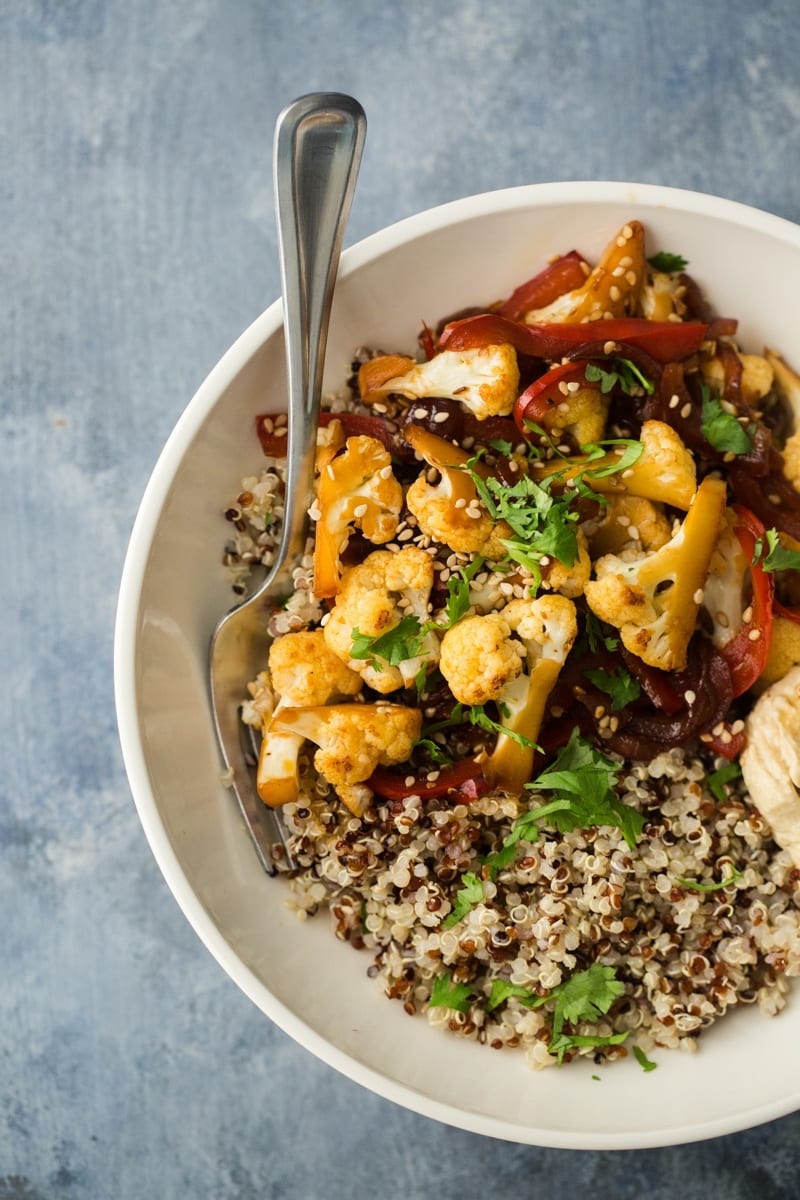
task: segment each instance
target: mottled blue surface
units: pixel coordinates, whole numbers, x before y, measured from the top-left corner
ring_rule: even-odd
[[[0,843],[0,1200],[304,1198],[538,1196],[604,1195],[612,1198],[766,1200],[798,1196],[798,1114],[734,1137],[682,1148],[612,1154],[538,1150],[496,1142],[434,1124],[351,1085],[271,1026],[212,961],[169,896],[139,827],[121,764],[112,705],[112,623],[124,547],[151,466],[183,405],[221,353],[278,292],[269,152],[275,115],[294,95],[335,88],[360,97],[371,126],[347,243],[422,208],[480,190],[550,179],[623,178],[699,188],[800,219],[800,10],[796,0],[639,3],[635,0],[382,2],[371,0],[4,0],[0,4],[0,217],[4,318],[0,323],[3,612]]]

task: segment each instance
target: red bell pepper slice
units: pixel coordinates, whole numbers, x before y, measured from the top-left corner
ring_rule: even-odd
[[[746,732],[742,731],[732,733],[729,725],[726,725],[726,732],[730,735],[728,741],[723,740],[722,735],[704,735],[702,741],[712,752],[729,760],[737,759],[747,744]]]
[[[519,320],[527,312],[545,307],[563,295],[582,286],[587,278],[583,268],[583,257],[574,250],[552,262],[535,276],[519,286],[497,310],[501,316]]]
[[[752,582],[751,616],[721,650],[731,672],[734,697],[739,696],[751,686],[763,671],[768,656],[772,629],[774,590],[774,580],[771,573],[765,572],[758,563],[753,563],[756,541],[765,537],[765,528],[761,521],[748,509],[740,505],[733,505],[737,520],[734,530],[746,559]]]
[[[651,321],[643,318],[619,318],[575,324],[542,323],[526,325],[497,314],[482,314],[454,322],[445,328],[439,340],[439,349],[462,350],[497,344],[512,344],[521,354],[555,361],[589,341],[627,342],[646,351],[659,362],[681,361],[697,351],[706,337],[708,325],[701,322],[680,323]]]
[[[548,413],[567,398],[560,385],[576,381],[582,384],[585,380],[586,362],[571,362],[553,367],[525,389],[517,399],[514,412],[514,419],[521,432],[527,436],[531,431],[525,422],[531,422],[542,426]]]
[[[326,411],[320,413],[319,424],[325,428],[334,420],[341,421],[345,436],[368,436],[379,440],[393,454],[396,450],[396,443],[391,431],[381,417],[346,412],[334,413]],[[265,416],[275,420],[275,414],[259,414],[255,419],[256,429],[264,454],[270,457],[281,458],[287,455],[288,431],[277,434],[266,429],[264,423]]]
[[[378,767],[366,782],[367,786],[378,795],[391,800],[401,800],[413,795],[419,795],[422,799],[443,797],[450,793],[464,788],[464,797],[476,798],[480,791],[480,783],[483,779],[482,767],[475,758],[466,758],[452,765],[441,769],[436,779],[432,781],[422,776],[415,776],[411,784],[406,784],[406,779],[410,777],[410,773],[401,774],[385,768]]]

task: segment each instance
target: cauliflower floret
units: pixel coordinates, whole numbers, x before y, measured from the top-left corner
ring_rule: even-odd
[[[406,495],[406,504],[423,533],[458,553],[479,554],[490,560],[499,560],[507,555],[502,539],[511,536],[511,530],[505,522],[494,522],[480,505],[478,495],[470,471],[463,469],[471,457],[466,451],[416,425],[411,425],[405,429],[405,439],[426,463],[440,471],[440,481],[435,484],[428,483],[426,470],[410,486]],[[473,470],[480,473],[482,464],[476,463]]]
[[[361,690],[362,680],[326,646],[322,630],[289,633],[272,642],[269,653],[269,671],[261,673],[250,689],[252,697],[251,708],[261,716],[262,735],[256,779],[257,789],[262,799],[272,807],[297,799],[300,787],[298,758],[303,739],[293,734],[276,732],[273,726],[274,718],[287,707],[325,704],[332,700],[355,695]]]
[[[795,667],[781,680],[773,684],[757,702],[747,721],[747,744],[740,758],[743,777],[754,804],[769,824],[777,844],[789,852],[796,866],[800,868],[800,667]]]
[[[547,417],[542,419],[542,424],[555,444],[561,442],[565,434],[569,434],[580,447],[603,439],[611,398],[595,387],[581,387],[576,391],[567,393],[559,403],[549,410]]]
[[[550,558],[548,563],[542,566],[543,581],[542,586],[552,591],[574,599],[582,594],[591,574],[591,562],[586,535],[579,527],[576,532],[577,554],[574,562],[570,567],[556,558]]]
[[[328,598],[337,595],[340,587],[340,557],[346,546],[353,527],[358,526],[368,540],[376,544],[382,544],[391,540],[396,531],[403,499],[402,488],[392,473],[391,456],[379,440],[368,437],[348,437],[344,450],[327,463],[318,478],[316,502],[311,511],[317,519],[314,547],[314,592],[316,596]]]
[[[742,365],[741,390],[743,402],[755,407],[761,399],[768,395],[772,388],[774,379],[772,366],[766,358],[756,355],[744,354],[736,350],[737,355]],[[702,358],[700,368],[706,382],[711,385],[716,394],[722,394],[725,386],[726,376],[724,364],[718,356]]]
[[[378,766],[389,766],[409,760],[415,741],[420,737],[422,716],[418,710],[390,704],[347,704],[286,709],[274,718],[274,727],[277,732],[292,734],[311,741],[319,747],[314,757],[315,768],[339,793],[344,802],[360,817],[369,794],[356,786],[367,781]]]
[[[334,694],[342,697],[356,695],[362,689],[362,681],[359,675],[348,667],[327,645],[323,630],[287,633],[273,642],[269,652],[269,671],[274,689],[280,695],[282,703],[294,706],[311,706],[327,703]]]
[[[786,479],[794,486],[795,490],[800,491],[800,430],[790,436],[785,442],[782,453],[783,457],[783,473]]]
[[[500,613],[491,613],[484,616],[465,617],[445,633],[441,647],[440,669],[458,702],[470,705],[481,705],[498,698],[506,684],[522,673],[521,644],[511,641],[511,628]]]
[[[437,638],[432,631],[422,632],[422,626],[428,621],[428,604],[435,573],[431,557],[418,547],[405,546],[398,552],[374,551],[360,564],[344,572],[341,592],[324,628],[324,637],[327,648],[360,677],[371,688],[384,694],[412,684],[421,670],[436,663],[439,650]],[[353,640],[356,633],[372,640],[383,637],[408,617],[416,619],[417,626],[404,640],[415,651],[396,663],[380,662],[380,654],[368,658],[354,658]]]
[[[535,465],[538,478],[555,474],[570,484],[580,477],[597,493],[609,495],[626,494],[668,504],[684,510],[688,509],[696,490],[696,471],[694,459],[677,433],[666,423],[650,419],[642,424],[639,439],[643,448],[636,462],[625,471],[599,475],[619,461],[619,451],[613,450],[601,458],[593,460],[584,456],[564,460],[552,459]]]
[[[662,509],[649,500],[639,497],[627,495],[610,496],[597,520],[584,524],[592,558],[597,558],[610,554],[619,554],[627,550],[657,550],[667,543],[672,535],[672,525]]]
[[[707,477],[700,486],[684,521],[672,538],[659,550],[646,554],[626,553],[625,558],[609,554],[595,562],[596,579],[586,584],[585,593],[589,606],[600,619],[618,628],[625,647],[649,665],[666,670],[685,668],[688,645],[694,630],[710,561],[716,545],[725,508],[726,486],[722,480]]]
[[[633,314],[637,307],[646,269],[644,249],[644,228],[639,221],[629,221],[606,247],[597,265],[591,272],[582,286],[558,298],[547,306],[527,312],[524,319],[529,325],[543,322],[568,323],[588,322],[604,318],[615,318]]]
[[[533,599],[511,601],[498,613],[464,618],[444,635],[440,668],[457,700],[466,704],[483,704],[492,700],[497,704],[503,729],[491,754],[485,757],[484,772],[493,785],[513,793],[519,793],[531,775],[534,748],[547,698],[577,635],[577,618],[574,604],[563,596],[549,595]]]
[[[385,380],[376,386],[376,367],[372,366],[369,391],[370,403],[381,396],[399,394],[413,400],[428,397],[447,398],[461,402],[478,420],[511,413],[517,398],[520,378],[516,352],[510,344],[500,344],[459,351],[443,350],[426,362],[416,363],[404,373]]]
[[[682,292],[680,282],[676,275],[654,271],[643,287],[640,299],[640,311],[642,316],[653,321],[668,321],[676,314],[682,316],[685,311],[685,305],[682,301]]]

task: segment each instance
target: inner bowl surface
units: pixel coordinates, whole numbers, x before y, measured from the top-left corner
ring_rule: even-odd
[[[233,599],[220,559],[228,528],[221,514],[243,476],[259,471],[262,460],[252,421],[257,412],[286,409],[281,304],[277,301],[242,335],[207,378],[180,418],[151,476],[131,538],[120,591],[115,646],[117,709],[124,759],[142,824],[166,881],[199,937],[242,990],[289,1035],[350,1078],[413,1110],[469,1130],[520,1142],[571,1148],[628,1148],[680,1143],[743,1129],[800,1108],[797,1064],[787,1048],[800,1042],[800,1004],[796,995],[777,1019],[750,1009],[729,1015],[703,1037],[697,1054],[658,1053],[658,1070],[644,1076],[632,1059],[599,1069],[586,1062],[533,1074],[520,1054],[502,1053],[440,1033],[383,998],[365,974],[370,959],[333,938],[326,912],[302,925],[283,905],[286,884],[263,875],[232,795],[223,785],[206,684],[210,632]],[[551,256],[575,248],[594,259],[623,222],[638,217],[648,230],[648,254],[660,249],[682,253],[719,314],[738,317],[742,346],[756,352],[773,345],[798,365],[795,284],[800,272],[800,229],[786,221],[721,199],[654,186],[585,182],[529,186],[473,197],[410,218],[365,240],[343,255],[328,345],[326,388],[342,388],[355,347],[365,345],[414,353],[418,328],[462,307],[502,298]]]

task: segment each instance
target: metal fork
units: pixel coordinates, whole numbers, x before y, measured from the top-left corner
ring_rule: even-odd
[[[257,590],[223,617],[211,638],[210,679],[212,705],[220,747],[244,821],[265,871],[275,875],[274,847],[281,844],[285,861],[292,865],[279,812],[262,803],[255,786],[256,742],[239,717],[246,682],[265,666],[269,642],[266,623],[277,599],[292,590],[292,571],[304,553],[308,528],[307,511],[312,501],[314,461],[325,350],[337,268],[366,134],[366,114],[355,99],[336,93],[316,93],[295,99],[278,117],[274,139],[273,168],[283,300],[288,386],[288,447],[283,527],[274,563]]]

